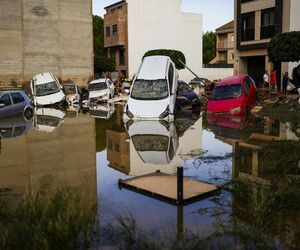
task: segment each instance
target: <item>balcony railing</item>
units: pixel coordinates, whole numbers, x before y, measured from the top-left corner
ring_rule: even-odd
[[[254,40],[255,36],[255,30],[254,28],[250,28],[248,29],[242,30],[242,41],[249,41]]]
[[[275,34],[275,25],[270,25],[268,26],[261,26],[260,37],[262,39],[272,38]]]

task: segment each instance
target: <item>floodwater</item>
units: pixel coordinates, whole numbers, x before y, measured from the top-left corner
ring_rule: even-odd
[[[37,110],[32,120],[26,122],[22,117],[0,120],[0,186],[1,248],[12,249],[72,249],[76,248],[113,249],[251,249],[297,249],[300,245],[300,194],[299,190],[300,178],[300,124],[279,121],[269,117],[256,118],[252,117],[230,119],[202,116],[202,112],[181,111],[172,124],[156,121],[144,121],[123,123],[121,104],[90,111],[73,109],[66,110],[44,109]],[[147,195],[139,190],[127,189],[119,185],[119,181],[154,173],[157,171],[176,176],[178,167],[182,167],[185,177],[222,187],[220,192],[200,198],[188,204],[172,204],[154,195]]]

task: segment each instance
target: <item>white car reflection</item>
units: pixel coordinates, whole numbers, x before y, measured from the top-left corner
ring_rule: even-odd
[[[23,114],[22,113],[18,116],[9,118],[1,119],[0,120],[0,138],[10,138],[19,136],[23,135],[31,128],[32,124],[32,120],[28,120],[24,118]]]
[[[89,108],[89,112],[90,116],[94,118],[105,119],[109,119],[113,114],[115,110],[115,108],[114,104],[108,103],[104,103],[100,105],[94,105],[90,107]]]
[[[63,111],[53,108],[37,108],[36,110],[35,108],[34,121],[34,126],[36,130],[48,133],[51,133],[60,126],[63,121],[65,114]]]
[[[178,140],[176,130],[173,122],[169,123],[164,121],[145,121],[141,120],[127,123],[128,131],[131,142],[140,158],[144,163],[155,165],[160,165],[169,164],[173,159],[176,153],[178,146]]]

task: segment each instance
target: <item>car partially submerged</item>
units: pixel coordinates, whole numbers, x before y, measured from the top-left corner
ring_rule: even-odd
[[[95,103],[104,101],[108,101],[109,99],[113,98],[115,89],[113,82],[110,79],[106,78],[102,78],[91,81],[88,85],[89,97],[89,99],[91,103]]]
[[[131,86],[130,95],[129,95],[127,104],[124,110],[124,119],[138,119],[159,120],[157,119],[166,120],[174,120],[174,113],[176,97],[176,93],[178,80],[178,73],[172,60],[166,56],[150,56],[144,58],[136,75]]]
[[[71,105],[78,105],[80,101],[80,91],[77,85],[72,83],[67,83],[69,84],[63,84],[63,91],[66,97],[67,102]]]
[[[240,75],[226,78],[222,80],[217,84],[213,90],[208,102],[207,107],[207,113],[209,114],[213,113],[214,114],[229,116],[237,116],[246,114],[254,105],[256,101],[257,94],[257,90],[254,81],[247,75]]]
[[[41,106],[52,105],[61,104],[65,102],[65,96],[63,92],[63,88],[60,84],[57,78],[51,73],[43,73],[34,76],[30,84],[31,92],[32,92],[33,100],[35,106]]]
[[[176,100],[176,108],[180,110],[181,109],[195,109],[200,107],[200,103],[199,99],[197,95],[191,87],[185,82],[179,79],[178,84]]]
[[[31,100],[24,91],[18,90],[7,90],[1,91],[0,89],[0,119],[3,118],[23,115],[24,118],[28,120],[32,118],[33,114],[33,109]]]

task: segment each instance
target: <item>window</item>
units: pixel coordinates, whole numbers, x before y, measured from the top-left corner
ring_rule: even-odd
[[[115,50],[113,50],[111,49],[109,53],[110,53],[109,56],[111,58],[115,60]]]
[[[273,37],[275,34],[275,9],[273,8],[270,9],[262,10],[261,15],[261,39],[264,39]]]
[[[125,49],[120,49],[119,54],[119,65],[125,65]]]
[[[11,96],[14,104],[21,103],[25,101],[25,100],[21,94],[17,93],[12,93]]]
[[[117,35],[118,29],[118,28],[117,24],[116,24],[112,26],[112,35]]]
[[[242,88],[241,84],[230,84],[228,85],[224,85],[216,87],[215,87],[211,96],[211,99],[214,100],[221,100],[237,98],[241,96],[242,96]]]
[[[11,105],[11,100],[8,94],[3,95],[0,99],[0,104],[5,104],[5,106]]]
[[[234,60],[234,53],[231,53],[231,60]]]
[[[174,73],[174,68],[172,64],[170,64],[168,75],[169,85],[169,91],[171,95],[173,87],[173,83],[174,75],[173,77]]]
[[[242,41],[245,41],[254,40],[255,36],[255,14],[256,13],[253,12],[249,13],[242,15],[242,26],[241,28],[242,32]]]
[[[146,80],[138,79],[139,80],[135,80],[135,81],[132,88],[131,96],[133,99],[144,100],[159,100],[164,99],[168,97],[168,89],[167,80],[165,79],[150,80]]]
[[[106,27],[106,37],[109,37],[110,35],[110,27],[108,27],[110,26]]]

